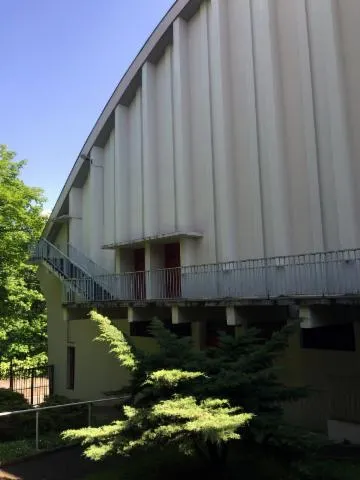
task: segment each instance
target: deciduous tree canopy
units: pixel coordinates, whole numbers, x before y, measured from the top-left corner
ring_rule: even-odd
[[[30,245],[38,239],[44,226],[46,219],[43,214],[43,208],[45,199],[41,189],[27,186],[20,177],[21,172],[25,165],[26,161],[16,161],[14,152],[8,150],[6,146],[0,144],[0,356],[0,361],[6,361],[12,358],[24,358],[41,354],[46,351],[46,322],[44,313],[45,305],[36,276],[36,266],[28,264],[28,253]]]

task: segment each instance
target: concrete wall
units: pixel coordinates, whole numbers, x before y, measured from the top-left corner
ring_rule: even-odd
[[[141,69],[142,83],[130,101],[116,107],[114,128],[103,148],[95,147],[103,157],[103,189],[91,189],[86,181],[83,188],[83,248],[94,258],[100,256],[88,244],[99,223],[90,220],[90,215],[97,215],[90,197],[95,196],[104,203],[103,244],[110,244],[178,230],[203,232],[203,239],[196,241],[182,241],[185,262],[202,263],[254,257],[353,247],[359,244],[360,223],[355,213],[355,204],[360,200],[359,173],[360,142],[356,133],[360,126],[357,100],[360,96],[360,56],[357,48],[360,38],[356,20],[360,14],[360,6],[356,0],[293,0],[213,0],[202,4],[198,12],[188,21],[178,18],[173,25],[173,41],[155,62],[147,61]],[[107,269],[114,270],[114,256],[110,254],[104,259]]]
[[[110,354],[108,346],[103,343],[95,342],[94,339],[99,334],[96,325],[88,317],[87,319],[71,320],[69,323],[69,335],[68,344],[75,346],[75,373],[74,390],[66,394],[75,398],[87,399],[96,398],[103,398],[106,392],[115,391],[126,385],[129,379],[129,375],[127,371],[120,367],[114,355]],[[119,320],[115,324],[126,328],[127,320]]]
[[[49,359],[49,364],[54,365],[54,389],[56,394],[63,395],[72,398],[87,399],[104,397],[104,392],[116,390],[127,384],[129,378],[128,372],[120,367],[115,357],[109,353],[109,349],[106,344],[92,341],[98,334],[96,326],[89,318],[81,318],[74,320],[74,313],[70,321],[66,309],[62,307],[62,284],[58,277],[51,273],[44,265],[39,265],[38,277],[47,302],[48,355]],[[74,390],[67,389],[67,346],[75,346],[75,386]],[[149,350],[156,348],[153,339],[138,337],[132,340],[138,348]],[[127,319],[112,319],[113,323],[125,333],[129,333],[129,324]]]
[[[127,384],[129,380],[129,375],[128,371],[120,366],[115,356],[109,353],[109,346],[101,342],[94,341],[99,332],[95,324],[88,318],[69,321],[68,330],[68,340],[67,345],[71,345],[75,347],[75,389],[71,390],[64,389],[65,394],[70,397],[83,399],[100,398],[104,397],[105,393],[118,390]],[[148,351],[156,347],[154,342],[151,338],[135,337],[132,340],[137,347]],[[129,324],[127,319],[112,319],[113,324],[125,333],[129,334]],[[64,370],[65,365],[59,364],[57,370]]]
[[[67,342],[68,338],[66,313],[62,306],[62,284],[58,277],[51,273],[44,265],[40,265],[38,271],[38,276],[42,291],[45,297],[47,306],[47,322],[48,344],[48,354],[49,364],[54,366],[54,391],[61,395],[66,394],[66,370]]]
[[[61,225],[61,226],[54,242],[55,246],[61,250],[61,251],[66,252],[67,250],[67,245],[69,242],[69,228],[68,223],[65,223]]]
[[[360,374],[360,333],[359,322],[355,322],[355,333],[356,351],[340,351],[309,349],[302,349],[300,339],[300,330],[290,339],[290,343],[284,357],[280,362],[282,369],[282,378],[289,385],[310,387],[312,391],[308,398],[292,404],[286,409],[287,419],[296,424],[316,430],[326,432],[328,419],[340,415],[345,415],[344,420],[354,420],[359,417],[360,413],[358,406],[358,389],[357,385]]]

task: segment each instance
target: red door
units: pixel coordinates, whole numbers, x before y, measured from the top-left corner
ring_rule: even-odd
[[[165,244],[164,248],[165,264],[165,269],[169,269],[165,273],[165,282],[166,294],[167,298],[177,298],[181,296],[181,287],[180,264],[181,266],[180,257],[180,243],[173,243],[171,244]]]
[[[140,299],[145,299],[146,294],[145,277],[145,250],[146,249],[143,248],[134,250],[134,268],[135,274],[134,283],[135,299],[142,300]]]

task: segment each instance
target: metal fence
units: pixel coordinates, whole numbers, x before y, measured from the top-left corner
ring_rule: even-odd
[[[93,405],[101,404],[111,402],[128,399],[128,396],[124,396],[122,397],[113,397],[86,401],[74,402],[60,405],[56,405],[44,407],[39,407],[23,410],[14,411],[6,412],[0,412],[0,418],[9,417],[26,414],[29,415],[33,414],[35,417],[35,446],[37,450],[39,450],[40,432],[40,422],[41,412],[60,409],[70,408],[75,406],[86,405],[88,410],[87,426],[91,426],[92,420],[93,415],[92,410]]]
[[[148,299],[167,299],[206,300],[231,298],[236,299],[253,299],[287,297],[328,297],[352,295],[360,295],[360,249],[339,251],[247,260],[204,265],[186,266],[177,268],[97,276],[92,278],[70,279],[64,281],[64,302],[102,301],[111,300],[133,301]]]
[[[37,405],[43,402],[46,397],[53,394],[54,372],[54,365],[46,365],[28,369],[23,369],[10,367],[8,378],[2,383],[3,386],[23,395],[28,402],[32,405]]]

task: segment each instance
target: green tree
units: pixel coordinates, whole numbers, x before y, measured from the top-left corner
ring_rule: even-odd
[[[138,447],[148,448],[157,444],[164,445],[174,441],[184,450],[198,453],[220,468],[226,462],[229,440],[240,440],[240,432],[243,448],[256,445],[280,447],[281,451],[302,452],[314,444],[312,437],[286,425],[283,420],[283,404],[304,397],[307,393],[305,389],[287,387],[279,379],[276,361],[288,344],[288,338],[294,328],[287,327],[273,334],[270,340],[264,341],[256,330],[251,330],[237,338],[220,334],[219,347],[199,351],[194,348],[189,338],[179,338],[165,328],[161,321],[155,320],[151,323],[151,332],[158,345],[157,352],[145,352],[137,349],[128,338],[107,319],[92,311],[91,317],[97,323],[100,333],[98,340],[108,343],[111,351],[119,360],[121,365],[132,373],[130,383],[123,392],[129,394],[131,407],[125,407],[125,418],[106,427],[64,432],[65,437],[80,439],[86,447],[86,453],[90,458],[99,459],[110,453],[127,453]]]
[[[41,189],[28,186],[20,179],[21,172],[26,163],[25,161],[16,161],[14,152],[8,150],[6,146],[0,144],[0,362],[7,361],[13,358],[25,359],[30,356],[43,355],[46,350],[46,330],[45,305],[36,276],[36,267],[28,263],[28,254],[30,245],[38,240],[46,220],[42,212],[45,199]]]
[[[160,449],[174,443],[181,451],[188,453],[197,452],[210,461],[217,468],[222,468],[226,459],[226,445],[232,440],[240,440],[241,432],[251,419],[252,415],[243,411],[240,406],[231,406],[224,396],[204,396],[194,393],[195,384],[207,381],[206,375],[197,369],[188,371],[180,366],[181,360],[179,346],[189,347],[188,354],[192,351],[189,340],[182,340],[170,335],[169,339],[177,353],[173,352],[173,366],[165,362],[158,366],[158,360],[161,355],[161,345],[167,333],[161,322],[154,321],[153,333],[160,346],[160,354],[142,353],[133,346],[121,331],[111,324],[110,320],[92,311],[92,319],[97,322],[100,332],[99,340],[109,343],[112,351],[118,358],[121,365],[129,369],[133,376],[132,405],[125,406],[123,418],[107,426],[66,431],[63,435],[65,439],[81,439],[86,447],[85,454],[94,460],[98,460],[111,453],[126,455],[137,449],[146,449],[156,446]]]

